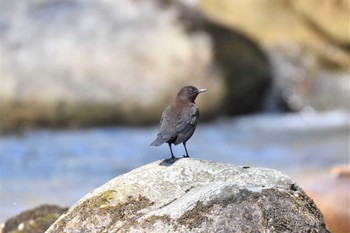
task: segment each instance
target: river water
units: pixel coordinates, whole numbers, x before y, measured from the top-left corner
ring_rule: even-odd
[[[157,127],[118,127],[94,128],[78,130],[38,130],[21,135],[0,136],[0,222],[22,211],[44,203],[70,206],[91,190],[103,184],[116,176],[148,163],[170,157],[168,146],[152,147],[148,146],[156,136]],[[194,135],[187,144],[190,156],[198,158],[236,164],[273,168],[284,172],[300,183],[314,175],[327,172],[334,165],[349,162],[349,113],[339,111],[324,113],[307,113],[272,115],[263,114],[236,118],[225,118],[209,123],[200,122]],[[185,152],[180,144],[173,149],[176,156],[182,156]]]

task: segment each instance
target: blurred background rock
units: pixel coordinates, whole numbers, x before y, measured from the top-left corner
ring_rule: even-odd
[[[155,135],[156,129],[143,126],[158,123],[161,112],[173,99],[182,86],[191,85],[210,90],[197,99],[201,114],[201,122],[207,120],[211,123],[198,129],[190,149],[205,158],[224,162],[239,163],[279,169],[300,181],[315,171],[327,173],[329,167],[341,163],[349,163],[349,62],[350,50],[349,27],[349,0],[152,0],[101,0],[2,0],[0,10],[0,134],[0,171],[2,199],[0,203],[6,216],[45,201],[69,205],[94,187],[119,174],[156,159],[164,158],[167,148],[161,148],[161,155],[145,147]],[[61,131],[42,131],[30,133],[32,128],[71,128],[102,125],[117,126],[117,128],[90,129],[81,132]],[[3,133],[30,132],[19,136]],[[230,116],[242,116],[231,121]],[[206,145],[209,139],[214,145]],[[297,114],[280,114],[290,112]]]
[[[172,99],[180,87],[188,84],[209,88],[209,92],[197,101],[205,103],[202,107],[202,117],[213,117],[219,114],[239,115],[265,110],[271,111],[300,110],[307,108],[316,110],[349,109],[349,1],[324,1],[255,0],[243,1],[213,0],[191,1],[109,1],[51,0],[1,1],[0,19],[1,39],[0,100],[1,131],[17,129],[23,125],[46,126],[79,126],[124,123],[131,124],[155,123],[159,118],[159,113]]]
[[[2,129],[17,128],[24,123],[36,126],[78,126],[123,123],[133,124],[159,121],[160,112],[174,97],[182,86],[190,84],[200,87],[209,87],[212,91],[203,98],[206,108],[202,111],[209,113],[219,105],[223,89],[221,76],[212,70],[212,43],[209,36],[204,33],[188,34],[177,20],[175,10],[162,8],[159,4],[151,1],[100,1],[58,0],[34,1],[2,1],[1,14],[1,97],[1,125]]]
[[[214,20],[221,22],[234,30],[239,31],[251,39],[262,48],[270,63],[270,71],[273,77],[271,93],[268,97],[268,108],[275,106],[270,102],[276,102],[280,98],[290,110],[300,110],[306,107],[310,107],[316,110],[328,110],[340,108],[349,108],[349,27],[349,1],[345,0],[336,1],[328,0],[317,1],[261,0],[236,1],[218,0],[203,0],[203,9],[211,15]]]

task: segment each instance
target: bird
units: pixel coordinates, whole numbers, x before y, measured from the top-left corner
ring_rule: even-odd
[[[184,86],[178,93],[173,103],[167,107],[166,107],[161,116],[157,138],[149,146],[159,146],[163,144],[163,143],[167,143],[170,149],[172,159],[175,159],[172,149],[172,144],[177,145],[181,143],[183,144],[186,154],[182,157],[189,157],[189,155],[186,147],[186,143],[191,137],[195,131],[199,116],[199,111],[198,107],[195,102],[196,97],[201,93],[207,91],[207,89],[199,89],[193,86]]]

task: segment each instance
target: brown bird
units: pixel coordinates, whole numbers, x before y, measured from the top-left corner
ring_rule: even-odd
[[[186,153],[185,157],[189,157],[189,155],[186,146],[186,142],[190,139],[194,132],[196,127],[199,116],[199,111],[197,105],[195,104],[195,100],[198,94],[207,91],[207,89],[198,89],[192,86],[184,86],[177,95],[175,101],[163,111],[161,118],[160,123],[158,134],[156,139],[149,146],[158,146],[166,142],[169,146],[171,154],[171,158],[174,159],[175,157],[172,150],[171,144],[177,145],[183,143]]]

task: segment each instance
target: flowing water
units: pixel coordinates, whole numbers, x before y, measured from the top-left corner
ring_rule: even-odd
[[[151,162],[171,157],[167,145],[152,147],[147,146],[156,137],[157,127],[109,127],[78,130],[38,130],[22,135],[0,136],[0,222],[22,211],[44,203],[57,204],[64,206],[69,206],[75,203],[85,194],[115,177],[130,170]],[[195,133],[188,143],[188,148],[190,156],[198,158],[243,165],[266,167],[280,170],[300,182],[315,174],[327,172],[333,165],[349,162],[349,114],[344,112],[329,112],[321,114],[309,113],[310,114],[259,115],[236,118],[221,119],[211,123],[199,123]],[[182,156],[185,152],[180,144],[173,149],[176,156]]]

